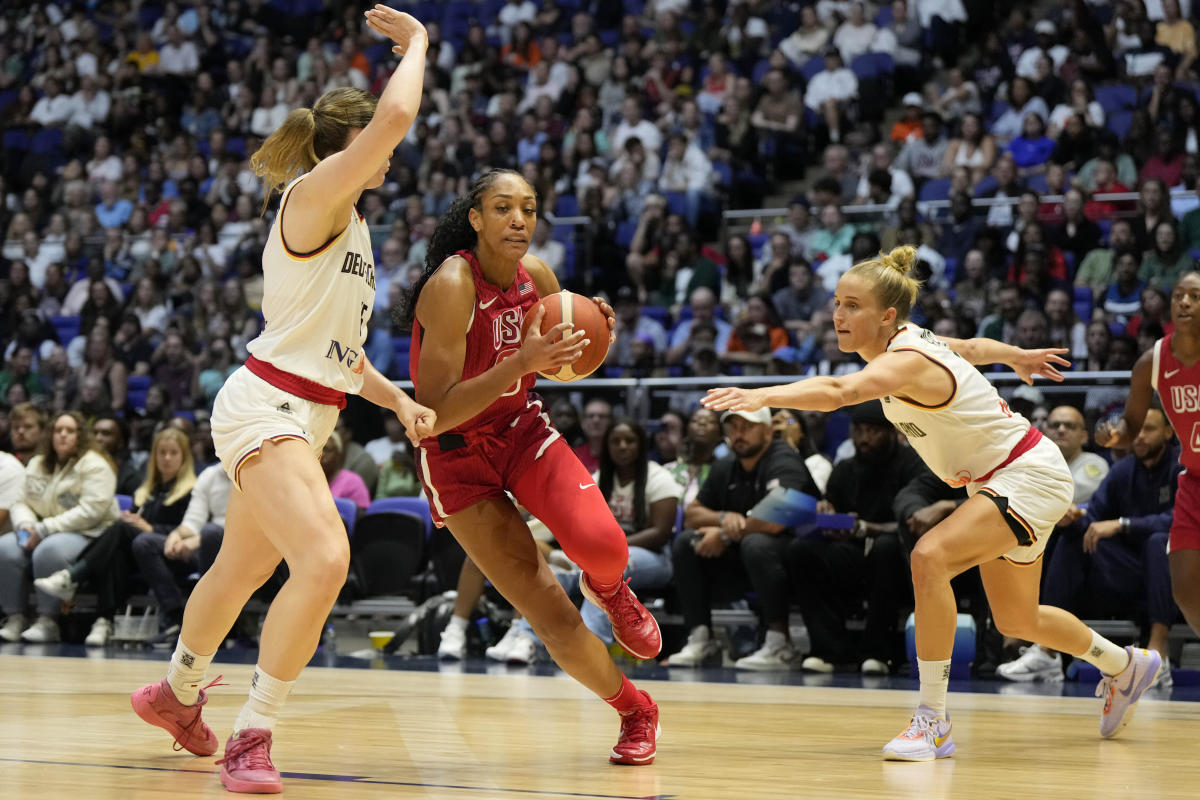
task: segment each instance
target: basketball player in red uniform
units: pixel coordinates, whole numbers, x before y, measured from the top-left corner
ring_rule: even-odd
[[[1169,563],[1174,599],[1191,628],[1200,634],[1200,272],[1185,273],[1174,287],[1171,297],[1171,318],[1175,325],[1174,331],[1158,341],[1138,359],[1133,368],[1129,395],[1122,417],[1114,423],[1103,420],[1097,427],[1096,442],[1104,446],[1128,449],[1140,431],[1154,391],[1158,394],[1164,411],[1181,442],[1180,460],[1185,469],[1180,475],[1168,547]]]
[[[506,492],[551,529],[567,555],[582,568],[581,592],[609,615],[617,641],[634,656],[645,659],[658,655],[662,642],[657,624],[621,579],[628,560],[627,540],[594,480],[552,425],[539,397],[531,393],[537,372],[551,371],[578,358],[585,344],[582,330],[558,339],[570,326],[560,325],[540,335],[541,307],[522,342],[521,323],[540,298],[561,290],[556,277],[543,261],[526,253],[537,222],[536,196],[530,185],[517,172],[498,170],[483,174],[445,213],[431,237],[424,272],[409,298],[407,313],[413,320],[411,367],[417,401],[437,412],[435,432],[420,443],[417,467],[436,522],[447,526],[472,560],[511,603],[527,618],[557,663],[574,678],[611,704],[622,717],[620,739],[609,755],[612,763],[636,765],[653,762],[658,734],[658,708],[648,694],[637,689],[614,665],[604,644],[590,632],[537,549],[529,529]],[[614,323],[612,308],[597,299],[611,329]]]

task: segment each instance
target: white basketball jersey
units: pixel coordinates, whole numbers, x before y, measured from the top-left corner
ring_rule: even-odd
[[[289,250],[283,239],[281,222],[290,191],[303,176],[287,185],[263,255],[264,293],[262,308],[266,323],[263,333],[247,345],[248,352],[277,368],[342,392],[357,394],[361,390],[365,365],[363,350],[375,296],[375,275],[368,223],[353,208],[346,229],[318,250],[302,255]]]
[[[928,330],[907,322],[893,336],[886,347],[889,352],[914,351],[945,369],[955,383],[952,395],[938,406],[926,406],[898,396],[886,396],[882,399],[884,414],[908,440],[932,471],[951,486],[965,486],[987,475],[1007,459],[1014,448],[1029,431],[1030,423],[1022,416],[1010,410],[993,385],[969,363]]]

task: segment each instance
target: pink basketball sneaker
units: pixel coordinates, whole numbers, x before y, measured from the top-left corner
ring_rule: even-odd
[[[613,588],[602,591],[592,586],[589,578],[585,573],[580,580],[580,589],[585,598],[604,611],[611,623],[615,640],[631,655],[642,660],[652,659],[660,654],[662,646],[661,634],[657,621],[639,601],[628,585],[628,579],[618,582]]]
[[[244,793],[279,793],[283,790],[281,778],[270,757],[270,749],[272,742],[272,731],[265,729],[250,728],[232,736],[227,740],[224,758],[215,763],[221,765],[220,779],[223,786],[231,792]]]
[[[208,699],[205,690],[219,684],[222,676],[218,677],[199,691],[199,699],[194,705],[186,706],[179,702],[166,679],[143,687],[131,695],[131,706],[140,718],[169,732],[175,739],[175,749],[185,749],[197,756],[210,756],[217,752],[219,741],[209,726],[202,721],[201,712]]]
[[[612,749],[609,763],[627,765],[648,765],[654,761],[656,753],[656,743],[661,734],[658,707],[644,690],[642,694],[647,704],[621,716],[621,732],[618,742]]]

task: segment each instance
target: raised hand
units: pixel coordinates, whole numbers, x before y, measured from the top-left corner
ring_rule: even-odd
[[[1032,385],[1036,374],[1056,382],[1061,382],[1065,379],[1057,367],[1061,366],[1070,367],[1070,362],[1061,356],[1070,351],[1065,348],[1041,348],[1043,349],[1020,350],[1010,366],[1026,384]]]
[[[407,52],[414,39],[427,43],[428,34],[423,25],[411,15],[396,10],[382,4],[378,4],[364,13],[368,25],[371,29],[393,41],[395,45],[392,49],[398,56]]]

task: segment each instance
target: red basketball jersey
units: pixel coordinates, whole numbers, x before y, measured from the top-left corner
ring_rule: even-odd
[[[530,275],[519,262],[514,283],[505,291],[486,280],[474,253],[464,250],[457,253],[470,264],[474,281],[476,298],[466,336],[466,349],[461,379],[465,381],[484,373],[494,365],[516,353],[521,345],[521,330],[524,317],[537,302],[539,295]],[[498,419],[513,417],[526,409],[528,392],[535,385],[536,375],[531,372],[509,388],[480,414],[455,428],[454,433],[492,426]],[[419,367],[420,349],[423,332],[418,322],[414,321],[410,362],[410,372],[415,387],[420,385]]]
[[[1166,415],[1180,441],[1180,463],[1192,474],[1200,474],[1200,362],[1189,368],[1182,365],[1173,354],[1170,345],[1173,334],[1169,334],[1155,343],[1151,379],[1153,388],[1158,392]]]

